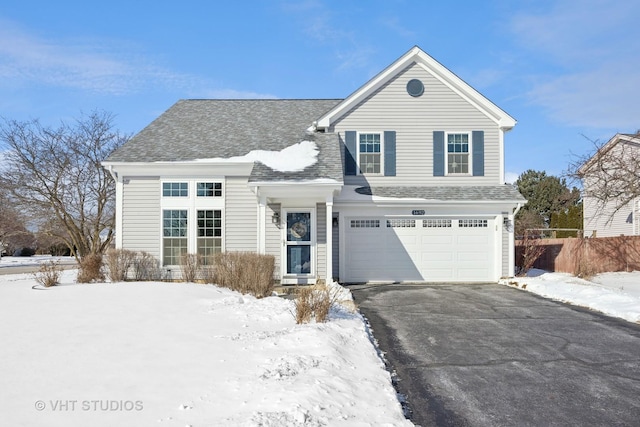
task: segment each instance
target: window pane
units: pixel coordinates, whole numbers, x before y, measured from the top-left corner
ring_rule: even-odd
[[[170,182],[168,183],[163,183],[162,186],[163,197],[188,197],[188,183],[184,182]]]
[[[222,197],[222,183],[218,182],[198,182],[197,185],[197,197]]]
[[[216,253],[220,253],[222,250],[222,238],[199,238],[197,242],[197,253],[202,256],[206,258],[211,256]]]
[[[465,133],[466,134],[448,134],[447,145],[447,153],[467,153],[468,155],[469,150],[469,146],[468,139],[469,135]],[[459,173],[458,171],[454,173]]]
[[[381,167],[380,154],[360,154],[360,170],[362,174],[371,173],[380,173]]]
[[[380,153],[380,134],[360,134],[360,153]]]
[[[287,246],[287,274],[311,274],[311,247],[308,245]]]
[[[454,174],[457,173],[469,173],[469,154],[448,154],[448,173]]]
[[[163,238],[163,265],[180,265],[181,257],[187,253],[187,238]]]
[[[222,251],[222,231],[221,210],[198,210],[197,213],[198,222],[197,237],[197,253],[206,258]],[[204,262],[208,264],[208,261]]]
[[[310,241],[311,233],[311,214],[308,212],[298,212],[294,213],[287,213],[287,241]]]
[[[179,265],[181,256],[187,253],[187,210],[163,210],[163,265]]]

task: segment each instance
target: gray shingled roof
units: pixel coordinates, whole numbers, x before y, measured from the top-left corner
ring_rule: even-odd
[[[358,194],[398,198],[416,198],[428,200],[455,201],[520,201],[524,202],[525,198],[520,194],[516,186],[506,184],[498,186],[456,186],[420,187],[416,186],[410,187],[360,187],[355,190]]]
[[[109,157],[107,162],[135,162],[186,161],[205,158],[226,158],[245,155],[253,150],[269,150],[278,151],[301,141],[314,139],[319,147],[318,163],[302,172],[287,174],[299,179],[322,177],[342,180],[342,175],[339,143],[336,135],[306,134],[306,130],[318,118],[338,104],[341,100],[180,100]],[[265,180],[275,173],[264,165],[254,167],[255,180]]]

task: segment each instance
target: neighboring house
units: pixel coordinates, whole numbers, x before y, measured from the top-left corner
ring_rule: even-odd
[[[634,171],[640,167],[640,133],[634,134],[616,134],[605,144],[579,169],[579,173],[583,178],[583,224],[585,237],[602,237],[640,235],[640,197],[622,194],[612,197],[623,188],[635,188],[638,174]]]
[[[177,265],[182,253],[199,253],[205,255],[219,251],[253,251],[276,256],[276,280],[285,283],[309,283],[334,278],[344,282],[489,282],[514,274],[513,213],[525,201],[514,186],[504,184],[504,133],[514,128],[515,120],[416,46],[344,100],[180,100],[103,162],[117,180],[116,248],[149,251],[168,267]]]

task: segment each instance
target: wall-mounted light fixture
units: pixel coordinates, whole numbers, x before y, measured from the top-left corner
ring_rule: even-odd
[[[332,219],[332,223],[333,227],[337,227],[339,223],[339,221],[338,217],[333,217]]]
[[[278,212],[274,212],[272,216],[272,223],[278,225],[280,224],[280,213]]]
[[[513,229],[513,224],[511,220],[507,217],[504,217],[503,220],[503,226],[505,230],[511,232]]]

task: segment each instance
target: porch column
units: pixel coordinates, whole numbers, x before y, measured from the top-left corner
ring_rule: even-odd
[[[327,284],[332,278],[332,226],[333,210],[332,212],[333,202],[333,197],[331,196],[326,198],[326,277],[325,279]]]
[[[266,197],[260,195],[258,203],[258,229],[257,227],[258,235],[258,254],[266,254]]]

